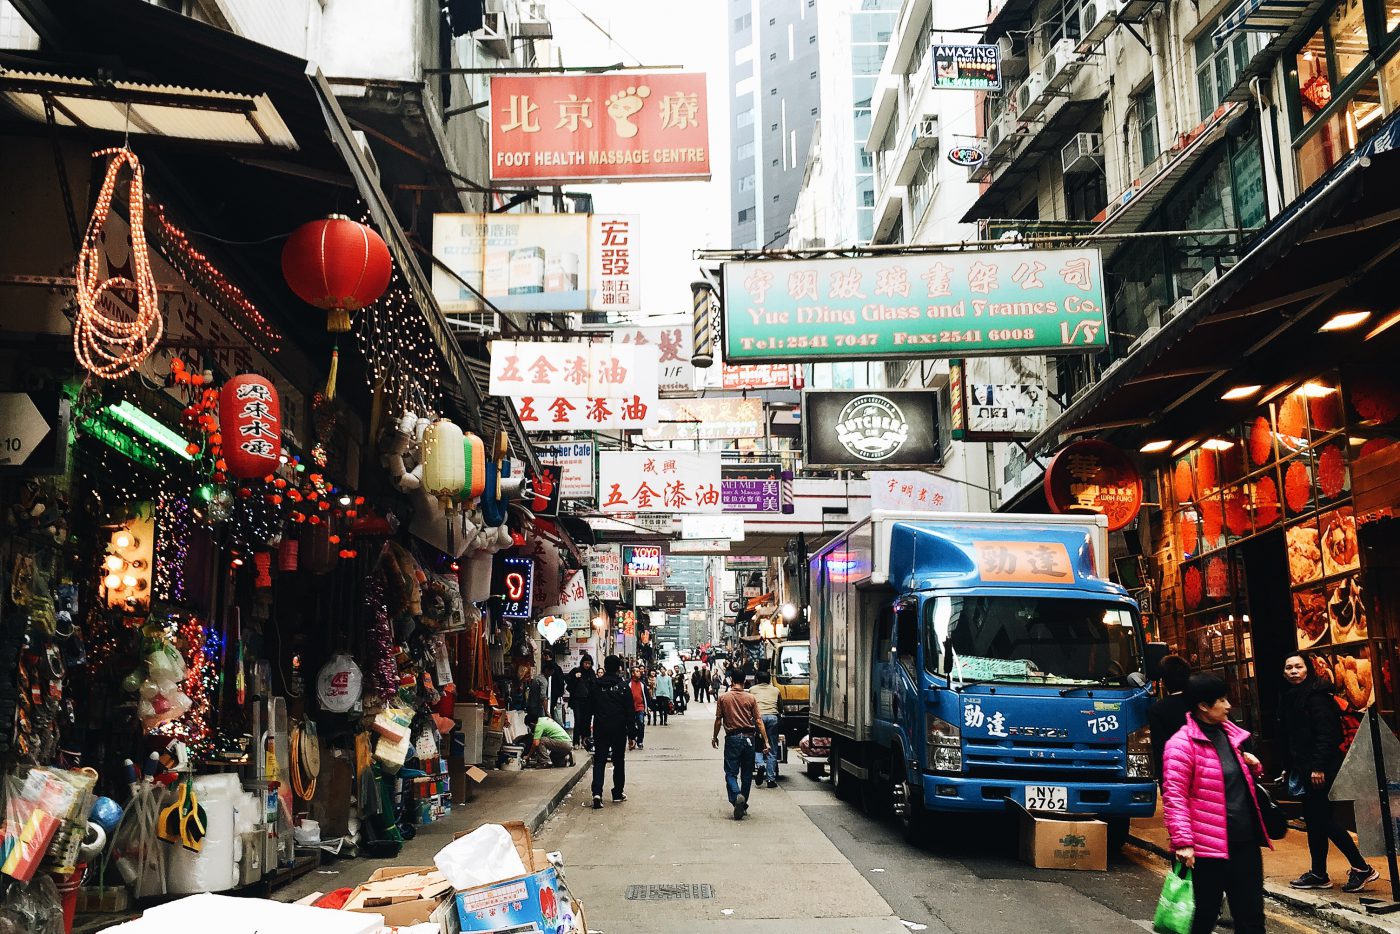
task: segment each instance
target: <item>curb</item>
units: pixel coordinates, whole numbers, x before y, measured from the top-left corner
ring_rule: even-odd
[[[1308,895],[1279,884],[1265,881],[1264,892],[1266,897],[1294,911],[1310,915],[1331,925],[1356,934],[1394,934],[1398,929],[1393,926],[1377,922],[1363,913],[1338,904],[1320,896]],[[1170,865],[1173,855],[1159,844],[1130,832],[1128,843],[1144,851],[1160,857]]]
[[[593,758],[591,752],[580,758],[576,757],[577,761],[573,772],[548,800],[539,805],[531,814],[522,819],[532,834],[537,833],[540,828],[560,805],[573,789],[591,769]]]

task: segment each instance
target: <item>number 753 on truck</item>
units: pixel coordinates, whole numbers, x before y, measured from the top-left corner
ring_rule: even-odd
[[[835,538],[811,559],[811,726],[832,736],[832,779],[841,798],[859,796],[871,809],[888,801],[912,841],[936,832],[936,815],[945,812],[1003,812],[1009,800],[1027,808],[1094,815],[1108,823],[1111,849],[1125,841],[1130,817],[1152,815],[1157,804],[1147,721],[1151,678],[1167,650],[1165,644],[1145,641],[1134,600],[1107,576],[1108,546],[1105,517],[902,513],[876,511]]]

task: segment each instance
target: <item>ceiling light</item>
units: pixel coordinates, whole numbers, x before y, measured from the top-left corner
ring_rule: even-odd
[[[1171,456],[1176,457],[1186,452],[1194,445],[1195,441],[1194,439],[1188,439],[1171,452]]]
[[[1234,446],[1235,442],[1226,439],[1218,438],[1211,438],[1202,443],[1202,447],[1207,450],[1218,451],[1228,450]]]
[[[1385,317],[1369,332],[1365,336],[1364,340],[1369,340],[1379,335],[1398,323],[1400,323],[1400,308]]]
[[[1150,441],[1141,446],[1139,450],[1142,453],[1156,453],[1166,449],[1171,446],[1172,441],[1169,439],[1165,440],[1158,440]]]
[[[1310,398],[1319,398],[1328,396],[1337,392],[1336,388],[1314,381],[1309,381],[1301,386],[1298,391],[1303,395]]]
[[[1358,326],[1373,316],[1371,311],[1349,311],[1336,314],[1319,328],[1319,332],[1326,332],[1344,330]]]
[[[1364,445],[1368,440],[1366,437],[1353,436],[1349,438],[1349,443],[1352,445]]]
[[[1262,389],[1262,385],[1243,385],[1236,386],[1226,391],[1221,397],[1222,400],[1231,401],[1249,398],[1255,395]]]
[[[121,570],[126,566],[126,562],[121,557],[114,555],[108,555],[105,559],[104,563],[107,570],[115,572]]]

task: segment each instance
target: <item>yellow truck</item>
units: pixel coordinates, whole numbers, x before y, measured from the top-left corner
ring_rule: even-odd
[[[808,731],[809,704],[810,641],[805,640],[779,641],[774,646],[771,665],[772,681],[779,690],[779,729],[794,747]]]

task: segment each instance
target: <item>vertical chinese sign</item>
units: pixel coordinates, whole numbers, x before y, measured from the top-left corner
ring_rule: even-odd
[[[605,513],[642,513],[717,514],[722,511],[721,492],[721,459],[719,453],[671,452],[599,452],[599,509]]]
[[[496,76],[491,78],[490,158],[492,180],[535,183],[685,179],[709,180],[710,174],[705,74],[677,72],[542,76]]]

